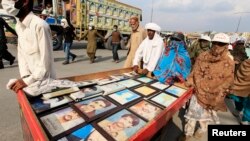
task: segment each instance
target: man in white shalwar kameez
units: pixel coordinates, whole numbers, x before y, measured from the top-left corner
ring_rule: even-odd
[[[151,76],[150,74],[153,74],[150,72],[154,71],[154,70],[161,55],[164,48],[164,43],[162,38],[158,33],[161,29],[157,24],[153,23],[149,23],[145,25],[145,29],[147,30],[147,36],[140,45],[136,52],[135,57],[133,61],[133,70],[138,73]],[[139,71],[139,65],[141,58],[143,61],[143,67],[141,71]]]

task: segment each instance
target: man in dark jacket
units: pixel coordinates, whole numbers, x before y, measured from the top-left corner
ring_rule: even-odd
[[[6,23],[4,19],[0,17],[0,69],[3,69],[4,67],[2,60],[3,59],[4,59],[10,62],[10,66],[11,65],[14,63],[15,57],[7,50],[8,48],[6,44],[7,44],[7,40],[5,34],[4,28],[5,28],[13,34],[17,36],[17,34],[14,29],[13,29]]]

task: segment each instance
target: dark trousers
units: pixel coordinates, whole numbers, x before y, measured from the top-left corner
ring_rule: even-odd
[[[112,43],[112,47],[113,59],[114,61],[119,60],[118,51],[119,45],[121,44],[117,43]]]
[[[6,49],[0,49],[0,67],[3,67],[3,64],[2,59],[4,59],[8,61],[10,61],[14,59],[15,57]]]

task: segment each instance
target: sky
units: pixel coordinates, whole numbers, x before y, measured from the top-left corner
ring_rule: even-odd
[[[238,32],[250,32],[250,0],[116,0],[142,9],[142,15],[143,19],[141,24],[144,26],[147,23],[151,22],[151,12],[152,14],[152,22],[157,23],[161,27],[163,31],[171,31],[194,32],[214,31],[219,32],[236,32],[238,26]]]

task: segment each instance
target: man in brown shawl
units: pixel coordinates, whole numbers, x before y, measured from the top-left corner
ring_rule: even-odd
[[[96,44],[97,36],[98,36],[104,40],[104,37],[95,30],[94,26],[91,26],[90,24],[89,29],[90,30],[88,30],[84,33],[83,38],[87,37],[88,41],[87,48],[87,55],[88,55],[90,59],[90,63],[94,63],[95,55],[96,54],[97,42]]]
[[[198,130],[196,131],[194,136],[199,139],[207,130],[207,125],[211,123],[219,124],[219,119],[216,111],[220,110],[225,112],[227,109],[225,104],[224,99],[229,89],[233,83],[234,69],[234,62],[229,56],[228,46],[229,44],[229,36],[223,33],[217,33],[212,40],[212,46],[211,50],[206,51],[200,54],[197,58],[194,67],[185,84],[189,87],[194,87],[194,94],[191,98],[190,103],[185,115],[186,121],[184,132],[186,136],[181,136],[180,140],[190,140],[194,133],[195,127],[197,122],[199,122],[200,126]]]
[[[232,93],[237,96],[244,97],[243,108],[243,115],[241,119],[241,124],[248,125],[250,125],[250,59],[246,59],[248,60],[243,61],[239,67],[239,68],[236,73],[234,80],[234,84],[232,88]]]

